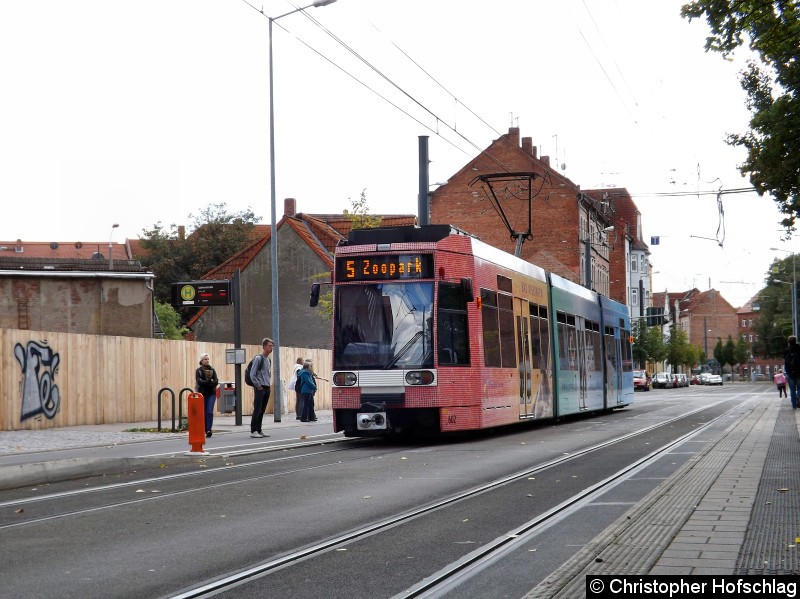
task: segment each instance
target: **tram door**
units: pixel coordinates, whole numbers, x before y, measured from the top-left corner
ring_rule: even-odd
[[[606,362],[605,366],[606,396],[606,408],[622,402],[622,383],[621,379],[622,375],[622,353],[621,340],[613,327],[605,326],[605,354]]]
[[[517,358],[519,374],[519,395],[520,417],[526,417],[533,414],[533,399],[531,359],[531,351],[529,317],[529,306],[527,301],[516,298],[514,303],[517,337]]]
[[[588,376],[587,365],[585,320],[581,317],[576,317],[577,358],[579,390],[579,409],[584,410],[588,409],[587,402],[588,388]]]

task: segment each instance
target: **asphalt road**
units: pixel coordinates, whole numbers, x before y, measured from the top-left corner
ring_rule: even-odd
[[[349,442],[228,458],[220,467],[199,462],[158,472],[119,475],[48,485],[44,501],[40,489],[0,493],[0,559],[3,565],[3,597],[170,597],[201,583],[311,547],[320,542],[598,444],[708,406],[709,410],[449,505],[302,560],[293,560],[276,572],[249,580],[225,592],[229,597],[392,597],[496,537],[503,535],[641,457],[751,398],[746,387],[727,386],[718,388],[693,388],[637,393],[635,406],[606,415],[516,428],[432,442]],[[521,550],[487,566],[452,593],[462,597],[520,597],[675,470],[745,409],[741,407],[695,438],[570,515],[551,524]]]

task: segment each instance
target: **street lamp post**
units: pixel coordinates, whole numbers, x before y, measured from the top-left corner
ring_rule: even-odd
[[[792,308],[793,330],[793,334],[796,338],[798,335],[798,312],[797,289],[796,262],[796,253],[778,248],[769,248],[773,251],[779,251],[793,254],[792,255],[793,267],[792,294],[792,300],[791,304]]]
[[[272,313],[273,335],[274,346],[273,350],[274,396],[274,422],[281,422],[282,386],[280,382],[279,302],[278,261],[278,253],[276,193],[274,123],[273,68],[273,22],[281,18],[314,7],[321,7],[331,4],[337,0],[317,0],[311,4],[296,9],[275,17],[267,17],[269,21],[269,122],[270,132],[269,136],[270,152],[270,184],[271,216],[272,220],[270,245],[271,253]]]
[[[119,223],[114,223],[112,226],[109,239],[109,270],[113,270],[113,262],[112,241],[113,233],[115,229],[119,227]]]

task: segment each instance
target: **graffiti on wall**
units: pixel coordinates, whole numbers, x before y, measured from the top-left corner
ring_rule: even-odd
[[[58,387],[53,380],[58,371],[59,354],[53,351],[45,340],[41,342],[29,341],[25,348],[18,342],[14,349],[14,354],[22,369],[22,396],[21,421],[43,413],[48,419],[53,419],[60,409],[60,395]]]

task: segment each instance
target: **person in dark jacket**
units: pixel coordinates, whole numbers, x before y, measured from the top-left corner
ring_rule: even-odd
[[[195,374],[196,382],[196,391],[202,394],[204,397],[205,429],[207,438],[212,436],[213,412],[216,399],[216,392],[218,384],[218,377],[216,371],[210,364],[210,359],[207,353],[200,354],[199,366],[196,370]]]
[[[797,343],[797,337],[793,335],[788,337],[788,346],[784,354],[784,371],[786,375],[789,391],[789,395],[793,409],[798,409],[798,383],[800,383],[800,347]]]
[[[314,408],[314,394],[316,393],[317,387],[312,369],[312,364],[311,360],[306,360],[303,365],[303,369],[298,372],[298,377],[296,385],[300,385],[300,391],[303,399],[301,418],[301,422],[317,421]]]

